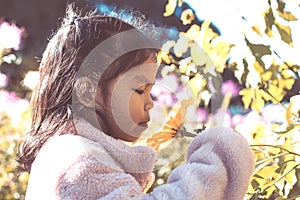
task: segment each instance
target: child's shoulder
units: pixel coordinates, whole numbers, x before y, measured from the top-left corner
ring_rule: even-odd
[[[54,154],[59,155],[68,154],[66,155],[72,154],[79,153],[83,151],[82,147],[81,140],[78,136],[71,134],[63,134],[65,135],[55,136],[51,138],[47,142],[43,147],[41,150],[41,152],[43,151],[48,154]]]
[[[67,161],[76,160],[76,156],[77,157],[84,154],[84,148],[83,148],[80,140],[77,136],[70,134],[64,134],[66,135],[55,136],[49,139],[41,149],[38,154],[34,162],[35,165],[35,163],[46,164],[44,163],[52,164],[53,162],[58,163],[66,163]]]
[[[99,149],[97,150],[103,149],[102,144],[100,143],[95,142],[84,137],[78,135],[68,134],[63,134],[65,135],[56,136],[52,137],[42,148],[40,153],[43,154],[47,154],[48,158],[52,156],[56,158],[61,157],[67,157],[72,158],[73,156],[75,160],[77,158],[91,153],[89,149]]]
[[[41,167],[43,168],[49,166],[54,166],[54,165],[62,170],[67,168],[77,162],[78,162],[85,157],[88,157],[90,153],[89,149],[94,149],[103,150],[101,144],[97,144],[92,141],[87,140],[87,139],[77,135],[69,134],[63,134],[65,135],[55,136],[50,139],[46,143],[41,149],[36,158],[33,164],[36,168]],[[102,152],[104,151],[99,151]]]

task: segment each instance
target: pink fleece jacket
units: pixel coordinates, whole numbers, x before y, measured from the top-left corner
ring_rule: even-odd
[[[246,140],[240,135],[229,128],[222,127],[210,129],[200,134],[192,141],[187,150],[186,163],[179,166],[172,171],[166,184],[157,187],[149,194],[142,193],[153,179],[152,172],[156,159],[156,152],[150,147],[130,147],[123,142],[106,135],[82,119],[75,122],[78,135],[67,134],[54,137],[43,146],[33,163],[26,193],[26,200],[56,199],[77,200],[90,200],[94,199],[107,200],[120,200],[124,199],[147,200],[201,200],[205,199],[214,200],[241,200],[245,195],[253,169],[253,155]]]

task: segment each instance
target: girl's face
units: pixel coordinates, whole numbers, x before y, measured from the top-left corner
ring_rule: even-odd
[[[109,95],[105,103],[104,112],[107,122],[104,126],[108,127],[109,135],[115,138],[131,142],[137,140],[141,135],[143,131],[147,129],[150,118],[149,112],[153,107],[153,103],[150,94],[155,78],[157,70],[157,63],[150,58],[142,64],[132,68],[126,72],[120,75],[109,83]]]

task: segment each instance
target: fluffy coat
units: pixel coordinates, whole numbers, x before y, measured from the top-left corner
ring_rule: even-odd
[[[26,193],[26,200],[44,199],[89,200],[95,199],[104,200],[134,199],[139,200],[194,200],[198,199],[227,200],[241,200],[245,195],[253,169],[253,155],[246,140],[239,134],[229,128],[221,127],[207,130],[195,137],[188,147],[186,158],[186,163],[179,166],[172,171],[166,184],[157,187],[149,194],[144,193],[152,183],[153,179],[152,171],[156,160],[156,152],[150,147],[132,147],[101,132],[82,119],[75,122],[78,135],[67,134],[53,137],[42,147],[33,164]]]

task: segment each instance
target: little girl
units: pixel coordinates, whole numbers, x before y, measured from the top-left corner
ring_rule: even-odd
[[[166,184],[156,187],[151,193],[146,193],[147,189],[151,186],[153,179],[152,171],[156,160],[156,153],[152,147],[141,146],[131,147],[123,141],[130,142],[136,141],[147,127],[150,119],[149,112],[153,106],[150,94],[157,70],[156,57],[158,50],[153,47],[152,41],[145,36],[149,27],[139,16],[128,21],[121,15],[117,16],[109,16],[92,13],[82,17],[75,16],[70,7],[67,13],[66,20],[50,41],[43,55],[40,65],[40,82],[33,96],[32,127],[25,140],[21,142],[18,154],[18,159],[23,170],[30,172],[30,176],[26,193],[26,200],[41,199],[102,199],[141,199],[176,200],[209,199],[242,200],[245,194],[253,168],[253,156],[246,140],[239,134],[228,128],[221,127],[208,130],[196,136],[187,149],[186,163],[179,166],[171,173]],[[136,37],[128,33],[132,30],[140,32]],[[146,48],[131,48],[137,43],[141,44]],[[119,52],[126,52],[115,59]],[[102,47],[95,52],[94,50],[98,45]]]

